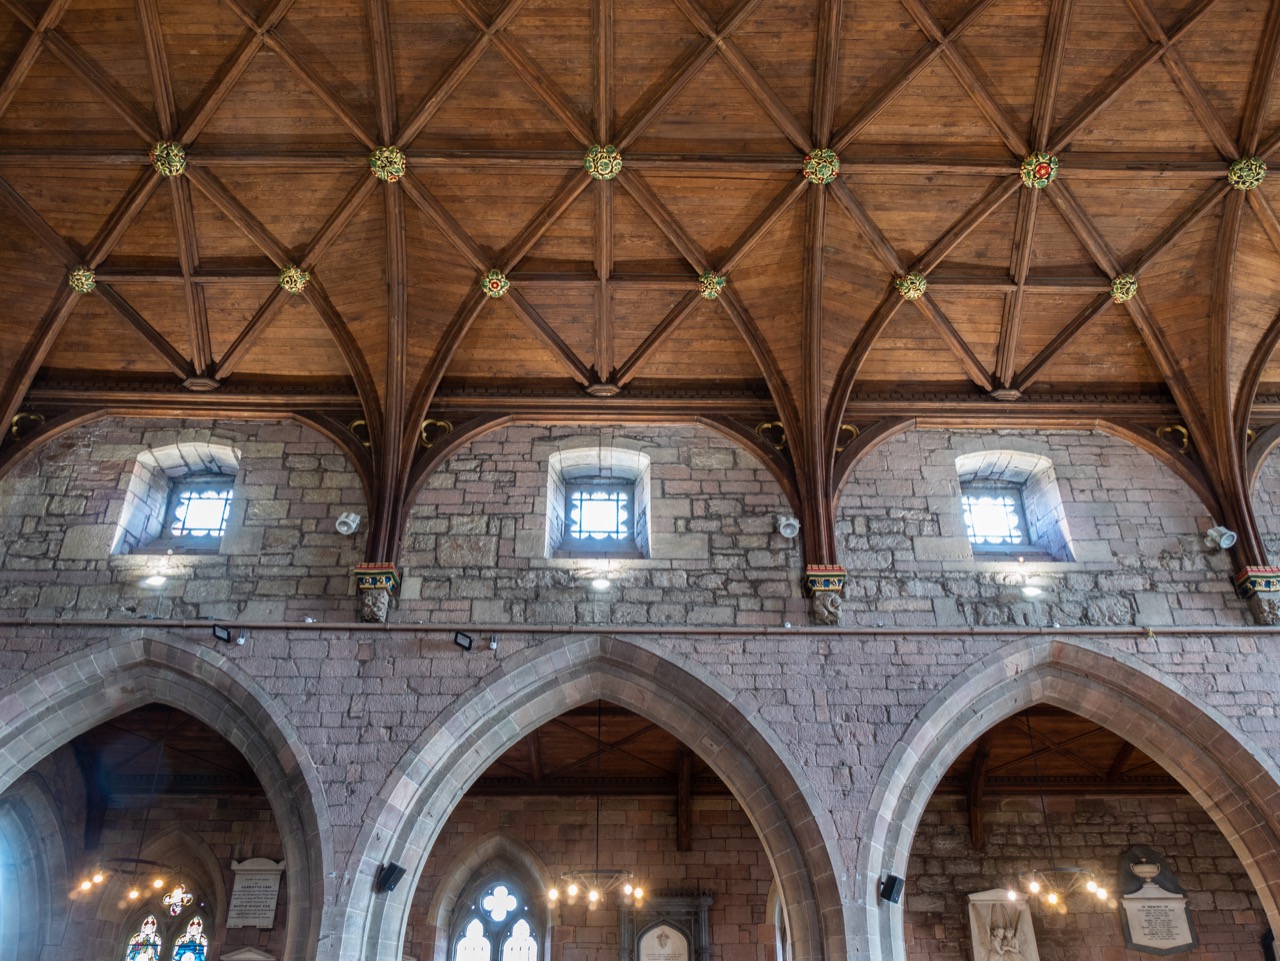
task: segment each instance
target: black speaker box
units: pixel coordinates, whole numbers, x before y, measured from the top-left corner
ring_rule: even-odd
[[[375,879],[375,891],[380,893],[394,891],[397,885],[405,873],[405,869],[394,861],[380,867]]]
[[[895,904],[899,902],[904,889],[905,882],[903,878],[893,875],[887,875],[883,882],[880,891],[880,897],[883,901]]]

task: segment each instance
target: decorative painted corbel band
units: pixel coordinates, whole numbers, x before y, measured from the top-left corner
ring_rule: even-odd
[[[1241,598],[1247,599],[1259,593],[1269,593],[1280,592],[1280,567],[1266,566],[1246,567],[1235,577],[1236,591]]]
[[[400,576],[395,566],[389,564],[368,563],[357,565],[354,569],[357,589],[361,591],[383,590],[394,593],[400,587]]]
[[[805,567],[805,586],[806,592],[812,594],[818,592],[843,592],[847,575],[846,569],[840,565],[814,565]]]

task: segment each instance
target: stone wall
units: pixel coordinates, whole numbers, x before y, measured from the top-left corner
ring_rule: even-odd
[[[1046,799],[1059,863],[1086,868],[1114,893],[1117,857],[1134,844],[1146,844],[1165,855],[1186,893],[1200,947],[1179,956],[1192,961],[1263,961],[1260,939],[1267,927],[1260,902],[1240,862],[1221,833],[1193,798],[1178,797]],[[936,797],[928,804],[913,843],[904,902],[907,951],[910,961],[971,961],[973,956],[966,894],[1009,886],[1027,866],[1045,863],[1044,828],[1038,798],[989,799],[982,805],[987,841],[981,852],[971,846],[967,810],[962,798]],[[1084,893],[1071,898],[1065,915],[1033,907],[1033,922],[1041,961],[1140,961],[1149,955],[1126,949],[1118,910]]]
[[[800,593],[801,542],[776,533],[776,518],[791,511],[772,476],[751,454],[708,430],[694,427],[581,429],[517,426],[496,431],[464,447],[429,478],[409,516],[401,560],[405,581],[389,620],[411,623],[763,626],[807,623],[807,605]],[[857,626],[1248,624],[1247,607],[1232,594],[1228,555],[1206,549],[1200,535],[1212,522],[1186,485],[1142,450],[1100,433],[912,431],[891,439],[867,455],[851,476],[838,506],[837,535],[841,560],[850,571],[843,624]],[[353,538],[338,535],[333,522],[346,509],[368,516],[358,478],[331,442],[297,425],[218,422],[204,429],[184,421],[150,426],[135,421],[105,420],[74,431],[41,449],[0,483],[0,613],[41,617],[205,617],[259,621],[349,621],[355,616],[351,568],[362,559],[365,526]],[[111,553],[138,453],[153,447],[212,436],[242,451],[229,532],[217,554]],[[547,557],[547,463],[555,451],[618,443],[650,455],[651,558],[614,561]],[[960,454],[1007,448],[1050,458],[1070,536],[1071,561],[976,557],[965,536],[955,463]],[[1265,507],[1280,478],[1265,471],[1257,497]],[[142,587],[142,577],[160,571],[170,578],[161,589]],[[602,572],[612,577],[609,591],[592,591],[588,582]],[[1264,512],[1262,526],[1280,523]]]
[[[708,911],[709,961],[773,961],[775,931],[764,915],[773,874],[756,833],[738,803],[730,798],[696,798],[692,804],[691,851],[676,851],[674,798],[608,798],[602,804],[600,862],[602,869],[631,869],[652,896],[703,892],[715,899]],[[540,861],[550,877],[595,864],[595,799],[513,797],[468,799],[455,809],[436,843],[416,891],[406,937],[406,953],[421,961],[434,961],[447,957],[449,931],[438,928],[428,910],[439,889],[451,879],[463,854],[477,842],[497,833],[524,848]],[[619,919],[615,904],[590,912],[581,904],[556,911],[549,961],[586,961],[618,955]],[[540,889],[527,893],[541,905]]]

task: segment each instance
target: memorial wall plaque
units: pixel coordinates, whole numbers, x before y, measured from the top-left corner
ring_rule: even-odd
[[[240,862],[232,861],[232,870],[235,876],[227,917],[227,928],[253,927],[272,929],[274,925],[281,875],[285,867],[285,861],[276,862],[266,858],[255,858]]]
[[[1185,894],[1162,855],[1146,846],[1136,846],[1121,856],[1117,878],[1120,889],[1119,905],[1126,942],[1130,948],[1150,954],[1167,955],[1189,951],[1198,945]]]
[[[1039,957],[1030,908],[1025,896],[1018,894],[1015,900],[1010,900],[1006,889],[998,888],[969,895],[969,917],[974,961],[1039,961]]]
[[[638,961],[690,961],[690,947],[688,938],[684,933],[667,924],[661,924],[644,932],[640,940],[638,955]]]

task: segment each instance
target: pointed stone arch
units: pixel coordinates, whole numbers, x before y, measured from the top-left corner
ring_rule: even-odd
[[[951,682],[925,706],[885,763],[872,797],[872,832],[861,840],[858,871],[867,881],[862,938],[853,955],[904,961],[906,957],[901,905],[881,904],[875,895],[879,879],[890,873],[904,875],[914,835],[924,809],[948,767],[965,748],[998,722],[1034,704],[1048,704],[1068,710],[1121,734],[1175,777],[1215,822],[1242,861],[1274,927],[1280,918],[1280,827],[1275,800],[1280,794],[1280,770],[1239,728],[1158,670],[1101,640],[1081,637],[1066,639],[1036,636],[1022,639],[977,662]]]
[[[271,707],[271,697],[233,661],[206,645],[170,639],[155,632],[130,632],[64,656],[0,694],[0,793],[50,752],[102,722],[152,702],[179,708],[217,731],[245,757],[261,783],[279,827],[289,875],[289,890],[284,961],[304,961],[315,957],[320,934],[325,880],[332,859],[330,826],[319,776],[295,729]]]
[[[428,728],[407,753],[370,805],[347,872],[354,878],[343,923],[341,957],[380,961],[399,961],[413,892],[438,833],[468,788],[513,742],[564,712],[600,698],[616,703],[664,727],[702,757],[736,796],[759,836],[780,886],[796,961],[846,958],[847,926],[833,822],[782,743],[762,721],[758,703],[750,693],[732,691],[703,668],[647,639],[571,634],[548,641],[508,661]],[[409,882],[386,894],[374,894],[371,883],[380,865],[393,861],[407,868]]]

